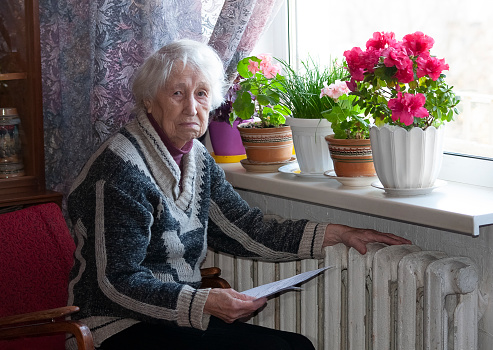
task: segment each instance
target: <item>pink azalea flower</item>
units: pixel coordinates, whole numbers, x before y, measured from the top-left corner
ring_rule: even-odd
[[[396,72],[395,77],[399,83],[408,83],[414,80],[413,62],[410,60],[408,60],[405,66],[400,69]]]
[[[352,77],[350,81],[346,81],[347,86],[350,90],[351,91],[357,91],[357,84],[356,82]]]
[[[426,97],[422,94],[419,93],[415,95],[407,93],[398,92],[397,98],[388,100],[388,106],[392,111],[391,117],[393,121],[398,121],[408,126],[412,124],[414,120],[414,117],[423,118],[427,117],[429,113],[427,109],[423,107],[426,101]]]
[[[364,78],[364,74],[366,66],[364,59],[364,54],[362,50],[358,47],[354,47],[353,49],[345,51],[344,56],[348,65],[349,72],[354,80],[358,81],[362,81]]]
[[[251,73],[255,75],[260,69],[259,68],[259,63],[250,59],[249,62],[248,69]]]
[[[385,51],[386,56],[384,60],[384,63],[386,67],[390,67],[394,66],[399,70],[406,69],[409,65],[410,62],[412,67],[412,61],[408,56],[405,51],[401,50],[402,49],[392,47]]]
[[[322,96],[327,96],[333,99],[333,100],[337,102],[338,98],[341,96],[350,92],[350,90],[347,85],[345,81],[336,80],[333,84],[327,86],[327,82],[324,82],[324,87],[321,91],[320,98],[324,97]]]
[[[378,50],[376,49],[370,48],[363,53],[362,58],[363,64],[367,72],[374,72],[374,67],[378,64],[379,60],[382,50]]]
[[[365,72],[364,68],[358,68],[354,70],[351,70],[350,68],[350,73],[352,77],[355,81],[363,81],[364,79],[364,72]]]
[[[391,45],[396,42],[395,41],[395,34],[392,32],[374,32],[373,34],[373,38],[368,40],[366,44],[366,48],[370,50],[370,48],[379,50]]]
[[[434,43],[434,39],[431,37],[426,35],[419,31],[418,31],[413,34],[409,34],[404,36],[403,40],[403,44],[406,49],[411,56],[418,56],[429,51],[433,47]]]
[[[439,78],[442,71],[449,69],[449,65],[445,63],[445,59],[439,59],[435,57],[427,56],[429,57],[419,57],[417,60],[418,67],[417,70],[417,77],[420,78],[427,75],[434,81],[435,81]]]

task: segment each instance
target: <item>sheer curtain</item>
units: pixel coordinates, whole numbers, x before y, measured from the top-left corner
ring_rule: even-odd
[[[47,187],[67,195],[73,181],[89,157],[106,138],[130,120],[133,103],[129,81],[135,70],[147,56],[163,45],[177,39],[188,38],[208,43],[217,50],[224,63],[228,76],[233,76],[237,62],[250,53],[270,19],[277,11],[283,0],[56,0],[41,0],[40,5],[43,96]]]

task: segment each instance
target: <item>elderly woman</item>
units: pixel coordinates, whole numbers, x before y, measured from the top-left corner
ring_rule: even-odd
[[[147,59],[135,76],[133,90],[136,102],[136,118],[108,140],[90,159],[74,183],[68,199],[69,214],[73,223],[77,246],[69,290],[69,304],[80,305],[81,311],[75,316],[90,327],[97,347],[111,349],[314,349],[309,340],[301,335],[264,328],[236,321],[252,314],[266,303],[266,298],[256,300],[231,289],[201,289],[200,267],[205,258],[207,247],[233,255],[269,261],[281,261],[321,257],[323,247],[341,242],[365,254],[367,243],[405,244],[410,242],[394,235],[328,223],[317,223],[306,220],[290,221],[265,220],[261,210],[248,206],[225,179],[223,172],[197,138],[205,134],[210,110],[220,105],[225,93],[225,82],[222,63],[216,53],[208,46],[194,41],[182,40],[163,47]],[[69,348],[75,344],[74,339],[68,339]]]

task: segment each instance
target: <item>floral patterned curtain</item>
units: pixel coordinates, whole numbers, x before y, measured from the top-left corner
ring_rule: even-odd
[[[226,71],[232,76],[237,62],[250,53],[268,22],[283,0],[40,0],[43,97],[45,140],[46,174],[47,187],[67,195],[73,181],[88,158],[106,138],[130,120],[133,103],[129,81],[135,70],[146,57],[163,45],[176,39],[187,38],[210,43],[218,52],[223,60]]]

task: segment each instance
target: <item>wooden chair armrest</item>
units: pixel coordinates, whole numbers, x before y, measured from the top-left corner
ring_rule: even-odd
[[[230,284],[224,279],[220,277],[221,272],[220,268],[216,267],[211,267],[207,268],[202,268],[201,273],[202,279],[201,288],[222,288],[226,289],[231,288]]]
[[[23,314],[4,317],[0,318],[0,339],[10,339],[69,333],[75,336],[79,350],[94,350],[93,338],[89,328],[85,325],[77,321],[65,320],[65,317],[79,311],[79,307],[75,306],[67,306],[58,308]]]
[[[13,339],[17,338],[41,336],[59,334],[69,333],[74,335],[76,339],[78,348],[80,350],[94,350],[94,345],[92,335],[88,327],[87,326],[76,321],[63,321],[56,321],[52,323],[33,324],[18,326],[0,328],[0,339]]]
[[[203,278],[214,277],[219,277],[221,273],[221,269],[217,267],[210,267],[206,268],[202,268],[201,271],[201,275]]]
[[[3,317],[0,318],[0,329],[17,325],[22,324],[39,323],[44,321],[49,322],[54,319],[64,318],[65,317],[79,311],[79,307],[75,306],[67,306],[58,308],[45,310],[22,314]]]

